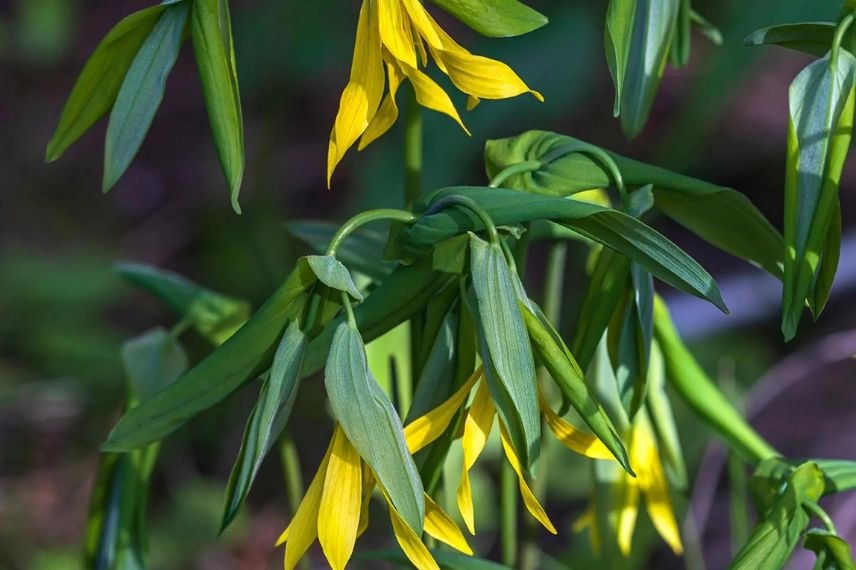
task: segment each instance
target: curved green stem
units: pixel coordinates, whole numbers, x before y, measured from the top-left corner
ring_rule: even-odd
[[[416,216],[409,211],[396,209],[378,209],[363,212],[354,216],[344,223],[333,236],[326,251],[325,255],[335,256],[338,249],[348,236],[361,226],[374,221],[381,220],[391,220],[409,223],[415,220]]]
[[[605,167],[613,181],[620,195],[622,206],[625,210],[629,208],[629,195],[620,170],[611,156],[602,149],[596,146],[582,142],[574,142],[560,147],[547,154],[542,160],[542,164],[548,164],[553,161],[569,154],[578,153],[587,154],[599,161]]]
[[[758,433],[734,407],[707,375],[683,343],[676,330],[663,300],[658,295],[655,299],[654,315],[655,335],[663,350],[668,380],[688,405],[722,437],[734,451],[750,464],[755,465],[766,459],[776,457],[781,455]]]
[[[445,208],[451,206],[461,206],[473,212],[480,220],[488,233],[490,241],[495,244],[499,244],[500,240],[497,228],[487,212],[474,200],[468,197],[459,195],[451,195],[442,198],[430,206],[422,215],[427,216],[435,214]]]
[[[824,525],[827,531],[837,535],[837,531],[834,523],[828,514],[821,506],[814,502],[809,501],[803,504],[804,507],[813,514],[818,517]]]
[[[537,170],[544,164],[540,161],[536,160],[530,160],[523,162],[513,164],[505,168],[501,171],[490,181],[489,186],[491,188],[496,188],[498,187],[511,177],[516,175]]]
[[[834,37],[830,52],[830,67],[832,68],[836,67],[838,55],[843,38],[848,29],[854,20],[854,13],[851,12],[842,18],[837,27]]]
[[[357,329],[357,326],[353,309],[349,295],[345,292],[341,292],[342,299],[342,303],[346,313],[348,325],[353,329]]]

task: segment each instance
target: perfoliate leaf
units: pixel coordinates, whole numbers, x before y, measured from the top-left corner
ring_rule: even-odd
[[[138,263],[119,263],[114,267],[115,271],[131,283],[145,290],[165,303],[180,318],[190,320],[198,332],[217,345],[221,344],[242,326],[249,319],[250,307],[249,302],[212,291],[173,272]]]
[[[435,4],[480,34],[491,37],[508,37],[521,35],[530,32],[543,26],[548,23],[548,18],[517,0],[430,0]]]
[[[831,48],[836,28],[836,24],[832,22],[804,22],[799,23],[776,25],[763,28],[752,33],[744,39],[744,46],[755,46],[767,44],[776,45],[819,57],[823,57]]]
[[[856,564],[853,559],[850,545],[842,538],[826,530],[812,529],[805,534],[804,547],[817,553],[817,559],[814,568],[816,570],[856,570]]]
[[[646,122],[665,68],[676,27],[680,0],[610,0],[606,21],[605,46],[607,61],[614,80],[616,96],[615,115],[620,117],[623,131],[629,138],[633,138],[641,132]]]
[[[541,424],[533,356],[526,329],[517,301],[517,294],[506,259],[499,244],[486,242],[473,234],[470,239],[472,285],[477,301],[477,320],[484,344],[482,348],[482,358],[492,398],[525,470],[538,461]]]
[[[775,276],[780,277],[784,246],[782,237],[744,195],[734,190],[682,175],[605,151],[616,164],[630,190],[652,183],[655,208],[718,248],[757,264]],[[519,162],[540,161],[542,166],[536,170],[511,176],[505,183],[506,187],[553,196],[568,196],[582,191],[612,186],[613,182],[609,174],[598,160],[588,153],[564,153],[558,158],[550,158],[564,148],[586,144],[574,138],[545,131],[530,131],[514,137],[488,141],[484,150],[488,177],[492,178],[505,168]]]
[[[127,72],[112,109],[105,140],[104,167],[102,191],[109,191],[127,169],[142,144],[163,97],[167,78],[177,59],[182,43],[184,29],[190,9],[190,3],[183,1],[169,5],[163,12],[140,48]]]
[[[331,346],[325,371],[325,383],[333,414],[342,427],[349,440],[370,467],[400,515],[418,536],[422,531],[425,512],[422,483],[415,465],[404,440],[402,424],[390,401],[375,380],[367,366],[365,348],[359,332],[347,324],[343,323],[338,326]]]
[[[65,151],[112,107],[128,70],[135,56],[161,15],[167,7],[162,4],[138,11],[123,19],[104,37],[86,63],[67,100],[55,132],[46,149],[46,160],[50,162],[58,159]]]
[[[298,389],[301,369],[307,343],[306,336],[300,329],[296,321],[292,321],[282,338],[275,354],[271,369],[261,388],[258,399],[248,419],[240,449],[227,484],[224,512],[221,525],[221,530],[226,528],[237,513],[251,487],[263,460],[280,435],[289,418]]]
[[[139,406],[125,413],[111,432],[107,442],[101,447],[107,451],[127,451],[161,439],[204,410],[217,403],[270,366],[274,351],[287,324],[301,313],[308,296],[306,292],[317,280],[306,263],[299,263],[287,279],[243,327],[177,381]]]
[[[802,310],[813,287],[823,258],[837,258],[837,240],[829,241],[830,229],[837,204],[839,182],[851,139],[854,109],[853,90],[856,79],[856,57],[844,49],[840,49],[836,58],[829,55],[812,63],[801,72],[791,85],[789,93],[790,121],[785,189],[785,249],[782,330],[786,340],[795,335]],[[830,282],[827,274],[824,283]]]
[[[305,258],[310,267],[321,283],[333,289],[347,293],[356,300],[363,301],[363,296],[357,288],[352,279],[349,271],[343,264],[334,257],[329,255],[312,255]]]
[[[228,182],[233,209],[240,214],[238,199],[244,168],[244,139],[242,114],[229,9],[227,0],[194,0],[191,21],[191,33],[205,101],[214,140],[222,168]]]

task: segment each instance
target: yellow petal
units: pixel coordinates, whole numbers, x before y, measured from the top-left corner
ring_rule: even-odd
[[[394,58],[412,67],[417,67],[416,54],[410,25],[399,0],[382,0],[376,4],[379,23],[380,35],[383,44]]]
[[[639,489],[638,481],[635,480],[628,475],[624,474],[621,476],[625,483],[622,496],[616,523],[617,529],[617,540],[620,551],[625,556],[629,556],[632,546],[632,540],[638,513]]]
[[[645,456],[646,475],[642,482],[642,489],[647,511],[658,533],[677,555],[682,555],[683,547],[670,496],[668,484],[664,472],[662,464],[653,436],[650,432],[640,430],[639,439],[643,450],[639,453]]]
[[[419,570],[439,570],[439,567],[431,554],[407,523],[402,519],[393,506],[389,503],[389,510],[394,534],[403,551],[412,564]]]
[[[480,368],[449,398],[437,407],[426,414],[417,418],[404,427],[404,434],[408,449],[412,455],[424,448],[443,434],[459,409],[463,406],[470,391],[482,372]]]
[[[334,570],[344,569],[353,552],[360,520],[362,487],[361,480],[361,457],[345,435],[343,430],[337,425],[333,438],[333,447],[328,464],[318,516],[318,538],[325,556]]]
[[[276,546],[286,543],[284,559],[285,570],[292,570],[303,556],[317,536],[317,521],[327,469],[333,445],[332,441],[313,479],[289,525],[278,539]]]
[[[367,528],[369,523],[369,511],[371,495],[375,485],[375,479],[370,467],[364,462],[362,462],[362,500],[359,524],[357,532],[357,537],[361,536]]]
[[[436,31],[438,27],[430,15],[419,0],[401,0],[410,19],[414,27],[430,46],[439,49],[443,47],[442,38]]]
[[[341,96],[339,108],[329,142],[327,181],[329,189],[333,171],[347,151],[367,128],[381,101],[384,87],[384,72],[381,54],[380,36],[372,2],[364,0],[360,12],[353,58],[350,79]]]
[[[579,429],[570,424],[555,413],[544,399],[540,397],[540,405],[545,415],[546,423],[562,444],[575,452],[590,458],[614,460],[614,457],[599,438],[592,434]]]
[[[457,494],[457,504],[463,519],[470,533],[475,535],[474,518],[474,513],[470,483],[468,473],[485,447],[493,422],[495,410],[486,381],[481,381],[465,420],[462,440],[464,460],[463,465],[463,471]],[[483,368],[479,368],[479,372],[483,373]]]
[[[387,74],[389,87],[389,91],[384,98],[378,110],[360,140],[358,150],[362,150],[372,142],[387,132],[393,125],[397,119],[399,113],[395,98],[399,87],[403,78],[403,75],[397,66],[391,63],[387,63]]]
[[[471,111],[477,107],[481,102],[478,98],[471,95],[468,95],[466,107],[466,111]]]
[[[605,190],[599,188],[597,189],[587,190],[572,194],[571,198],[582,201],[588,202],[607,207],[611,206],[608,194]]]
[[[425,501],[426,513],[424,525],[424,529],[427,534],[440,541],[468,555],[473,555],[473,551],[468,544],[462,532],[453,520],[425,493]]]
[[[594,504],[590,502],[585,511],[572,523],[572,532],[580,532],[588,528],[589,538],[593,553],[600,553],[600,538],[598,532],[598,527],[596,523],[596,512]]]
[[[502,445],[507,458],[518,478],[519,489],[525,506],[532,516],[542,524],[547,530],[553,534],[557,534],[557,531],[544,510],[531,490],[526,482],[522,472],[520,462],[510,442],[504,426],[500,423],[500,430]]]
[[[417,69],[408,66],[402,63],[401,68],[403,72],[411,82],[415,91],[417,102],[422,106],[427,108],[447,115],[455,120],[469,136],[470,133],[463,123],[453,103],[446,92],[435,82],[429,77]]]

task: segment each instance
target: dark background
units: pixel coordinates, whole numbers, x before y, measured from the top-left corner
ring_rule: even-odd
[[[169,80],[165,99],[138,157],[109,195],[100,194],[104,121],[52,165],[43,163],[44,149],[75,78],[101,37],[123,16],[148,4],[135,1],[1,0],[0,5],[0,569],[78,569],[89,489],[100,443],[119,414],[124,385],[118,351],[123,340],[157,324],[169,326],[173,319],[162,306],[131,289],[110,271],[115,260],[141,261],[173,269],[213,288],[260,303],[304,251],[282,229],[283,220],[305,217],[341,220],[362,208],[402,205],[402,124],[360,154],[352,150],[337,170],[330,192],[324,182],[327,139],[350,64],[357,0],[238,0],[231,5],[245,120],[247,164],[241,199],[244,215],[233,215],[213,148],[191,49],[186,45]],[[481,159],[484,141],[537,128],[566,133],[637,158],[741,190],[777,225],[781,227],[788,85],[810,58],[777,48],[744,48],[741,39],[758,27],[791,21],[835,19],[839,4],[832,0],[726,0],[697,2],[697,9],[721,28],[726,42],[719,48],[694,34],[692,63],[683,70],[668,69],[646,131],[630,144],[611,115],[613,92],[601,45],[606,1],[532,0],[530,4],[548,16],[551,24],[522,38],[484,39],[432,8],[446,29],[473,52],[504,60],[547,99],[542,105],[529,96],[484,104],[464,115],[471,139],[449,118],[426,111],[425,188],[486,182]],[[854,315],[854,170],[852,162],[841,183],[845,238],[840,271],[829,307],[819,323],[804,321],[798,339],[785,346],[778,331],[779,285],[747,264],[715,251],[673,225],[654,222],[716,275],[733,315],[723,319],[700,304],[667,289],[680,325],[709,370],[754,411],[762,433],[789,455],[855,457],[853,427]],[[290,515],[276,453],[270,456],[239,520],[220,540],[217,536],[223,489],[256,388],[251,386],[173,435],[165,444],[151,500],[151,560],[153,568],[277,568],[282,561],[272,545]],[[699,567],[701,547],[710,568],[724,568],[730,552],[728,484],[715,451],[702,458],[710,434],[678,404],[691,472],[699,476],[693,501],[702,544],[687,532],[688,556],[680,562],[653,539],[651,557],[636,561],[643,567]],[[554,470],[548,509],[561,533],[541,542],[549,555],[542,567],[593,567],[585,536],[570,534],[570,523],[582,510],[588,490],[585,464],[570,459],[566,469]],[[292,424],[307,477],[313,473],[330,431],[318,382],[304,384]],[[856,539],[856,502],[844,496],[831,507],[841,533]],[[568,300],[583,295],[582,250],[568,281]],[[482,555],[496,554],[494,527],[488,521],[475,544]],[[488,493],[497,475],[488,460],[479,484]],[[384,545],[382,523],[359,546]],[[194,358],[204,353],[205,342],[192,336],[187,343]],[[638,542],[651,537],[650,525],[641,517]],[[686,515],[688,498],[679,500],[679,515]],[[811,564],[807,557],[793,561],[796,569]],[[449,90],[461,110],[465,97]]]

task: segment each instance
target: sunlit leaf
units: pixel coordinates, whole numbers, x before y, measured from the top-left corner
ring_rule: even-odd
[[[432,0],[430,1],[482,35],[493,37],[506,37],[522,35],[544,26],[549,21],[546,17],[518,0]]]

